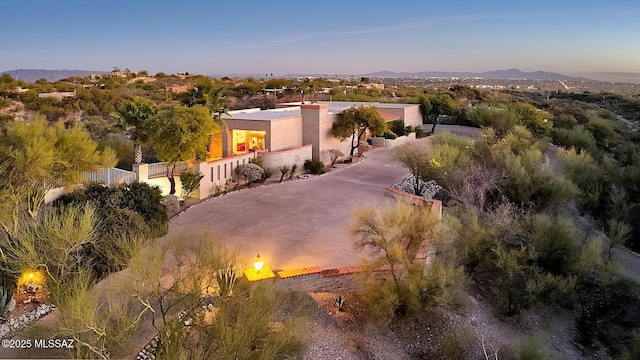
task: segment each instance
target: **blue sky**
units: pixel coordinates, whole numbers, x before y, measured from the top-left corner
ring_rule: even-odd
[[[0,5],[3,15],[0,24],[0,70],[23,68],[109,70],[115,67],[171,73],[184,72],[207,74],[247,73],[280,75],[291,73],[358,74],[383,70],[416,72],[421,71],[486,71],[516,67],[526,71],[544,70],[572,74],[603,72],[640,72],[640,4],[635,1],[503,1],[434,1],[430,0],[396,1],[323,0],[221,1],[109,0],[57,1],[5,0]]]

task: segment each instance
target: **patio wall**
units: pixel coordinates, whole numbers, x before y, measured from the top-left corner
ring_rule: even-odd
[[[415,133],[411,133],[405,136],[401,136],[395,139],[386,139],[383,137],[372,137],[372,146],[390,147],[394,147],[407,142],[412,141],[416,139]]]

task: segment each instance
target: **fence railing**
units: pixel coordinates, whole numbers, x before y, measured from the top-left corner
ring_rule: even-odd
[[[155,178],[162,177],[166,176],[167,172],[167,167],[168,163],[154,163],[152,164],[148,164],[148,178]],[[188,170],[188,164],[179,161],[176,165],[175,174],[179,175],[180,172],[184,170]]]
[[[84,174],[87,179],[87,181],[91,181],[103,183],[106,185],[125,183],[129,184],[137,179],[136,173],[116,168],[105,168],[92,172],[85,172]]]

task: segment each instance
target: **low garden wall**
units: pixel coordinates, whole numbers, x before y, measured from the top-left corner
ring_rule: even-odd
[[[416,139],[416,133],[409,133],[408,135],[402,136],[395,139],[387,139],[383,137],[372,137],[372,146],[388,147],[392,147],[397,146]]]

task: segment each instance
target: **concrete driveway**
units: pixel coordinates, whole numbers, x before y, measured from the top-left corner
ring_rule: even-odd
[[[358,265],[362,253],[354,250],[349,232],[354,210],[373,203],[378,207],[388,207],[394,205],[394,199],[385,193],[384,189],[398,182],[409,175],[408,171],[392,158],[392,148],[379,148],[366,153],[367,159],[343,169],[310,179],[300,180],[242,190],[209,200],[192,207],[172,221],[169,227],[169,234],[159,241],[180,241],[187,244],[194,239],[193,234],[211,233],[228,247],[236,249],[241,257],[250,264],[258,253],[272,269],[279,270],[315,266],[325,269]],[[436,131],[449,131],[469,136],[479,130],[455,126],[439,125]],[[429,138],[418,139],[417,143],[426,143]]]
[[[318,266],[322,269],[358,265],[360,255],[353,248],[349,233],[349,228],[354,210],[371,202],[380,208],[392,205],[393,198],[385,194],[384,188],[396,183],[408,175],[408,171],[392,159],[390,149],[379,148],[366,153],[368,158],[348,167],[309,179],[299,180],[241,190],[196,205],[174,219],[169,226],[169,234],[162,240],[179,238],[183,242],[193,241],[191,234],[210,232],[228,247],[237,249],[241,257],[250,263],[258,253],[273,270]]]

